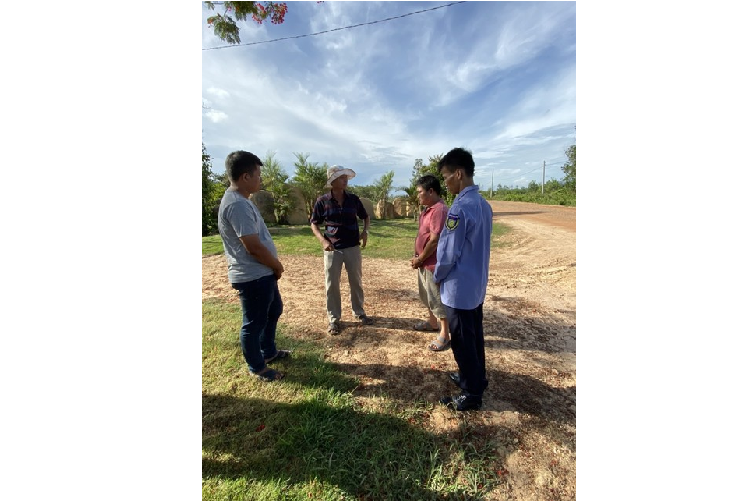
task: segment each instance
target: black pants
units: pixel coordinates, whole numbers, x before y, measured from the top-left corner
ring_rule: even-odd
[[[483,317],[482,304],[473,309],[467,310],[453,308],[445,305],[445,309],[451,336],[451,348],[458,367],[461,380],[459,384],[466,393],[481,397],[488,384],[486,377],[484,340],[482,323]]]

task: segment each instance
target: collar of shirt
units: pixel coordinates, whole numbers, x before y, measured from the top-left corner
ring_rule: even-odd
[[[442,198],[441,198],[431,205],[427,206],[424,207],[423,213],[425,213],[430,210],[435,208],[439,203],[444,202]]]
[[[338,202],[335,197],[332,190],[330,190],[328,194],[330,200]],[[350,195],[345,189],[344,191],[344,201],[346,201],[350,196]]]
[[[474,191],[478,191],[479,187],[478,185],[473,185],[465,188],[457,195],[454,201],[454,202],[459,200],[460,199],[468,193]]]

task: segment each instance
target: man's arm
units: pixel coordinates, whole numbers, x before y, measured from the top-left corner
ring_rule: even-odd
[[[365,248],[366,246],[367,240],[369,233],[370,223],[370,219],[369,214],[364,220],[364,225],[363,230],[360,236],[360,239],[362,243],[360,248]]]
[[[326,238],[320,230],[318,225],[314,223],[311,223],[311,229],[313,233],[318,239],[322,246],[324,251],[330,251],[334,250],[332,243]]]
[[[461,254],[465,239],[466,233],[466,219],[464,214],[458,209],[456,214],[449,213],[446,222],[446,226],[442,233],[444,238],[438,242],[437,261],[434,272],[434,279],[436,283],[442,282],[457,262]]]
[[[440,234],[431,233],[427,243],[425,245],[423,252],[418,256],[412,258],[411,263],[412,268],[415,269],[419,268],[424,262],[428,258],[437,250]]]
[[[277,280],[281,278],[284,268],[278,259],[272,254],[270,250],[261,243],[259,236],[254,234],[255,235],[247,235],[239,237],[247,252],[255,258],[259,262],[272,269]]]

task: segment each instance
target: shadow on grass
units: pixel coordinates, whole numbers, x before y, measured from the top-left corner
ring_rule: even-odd
[[[219,302],[204,301],[203,376],[203,500],[452,500],[479,499],[494,487],[496,479],[495,446],[482,436],[481,443],[470,429],[458,437],[435,436],[426,431],[430,406],[412,401],[403,407],[388,401],[371,406],[378,410],[367,410],[351,392],[357,388],[358,380],[323,358],[324,350],[314,342],[277,337],[278,346],[294,349],[293,357],[279,361],[273,366],[287,375],[280,383],[264,383],[250,377],[236,341],[235,326],[240,307]]]
[[[414,500],[463,499],[481,497],[465,489],[450,488],[454,482],[449,468],[444,466],[447,458],[441,446],[445,441],[395,416],[360,412],[345,404],[338,406],[319,400],[290,404],[252,398],[242,398],[226,395],[203,394],[203,480],[239,480],[250,481],[274,489],[266,498],[270,500],[331,500],[335,499],[360,500]],[[323,487],[313,495],[310,488]]]
[[[482,411],[505,411],[510,410],[533,415],[543,419],[575,426],[576,419],[574,410],[576,387],[556,388],[534,378],[490,369],[487,373],[489,385],[485,393]],[[449,380],[447,371],[409,366],[398,366],[383,364],[336,364],[345,373],[384,381],[381,389],[386,389],[390,397],[403,403],[408,403],[420,399],[435,403],[443,396],[456,394],[460,392]],[[423,397],[417,397],[415,390],[427,391]],[[411,384],[409,388],[403,387],[405,383]]]

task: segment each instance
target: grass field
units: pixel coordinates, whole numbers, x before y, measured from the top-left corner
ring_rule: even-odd
[[[285,372],[293,364],[294,374],[277,383],[263,383],[249,375],[237,340],[242,311],[238,304],[209,299],[203,303],[203,500],[481,500],[497,481],[496,446],[477,423],[460,416],[458,429],[446,436],[437,436],[426,429],[430,411],[437,405],[416,401],[406,406],[383,395],[363,401],[352,394],[359,382],[324,359],[324,350],[313,342],[288,338],[288,328],[279,326],[277,341],[280,348],[294,347],[293,363],[280,361],[273,367]],[[411,254],[417,226],[412,220],[373,221],[369,245],[362,253],[371,257],[400,258]],[[320,246],[307,225],[271,229],[279,254],[321,254]],[[204,237],[203,254],[222,254],[221,240],[216,237]],[[496,238],[508,229],[496,224],[492,232]]]
[[[413,253],[414,241],[418,227],[416,222],[410,219],[397,219],[393,220],[372,220],[367,246],[362,252],[365,257],[396,259],[408,257]],[[313,234],[309,226],[278,226],[269,228],[279,255],[316,255],[322,253],[320,244]],[[202,238],[202,255],[213,255],[223,253],[223,246],[219,234]],[[496,240],[506,232],[508,228],[496,222],[493,226],[493,239]]]
[[[424,423],[428,413],[435,405],[416,402],[406,408],[383,396],[368,410],[351,395],[358,383],[323,359],[323,351],[313,343],[294,340],[294,378],[268,385],[250,377],[237,341],[238,322],[241,318],[241,307],[216,301],[206,301],[203,312],[203,500],[459,500],[480,498],[495,482],[495,447],[463,420],[458,437],[438,437],[424,430]],[[282,326],[277,338],[280,348],[289,346]],[[273,367],[286,372],[288,363],[280,361]]]

